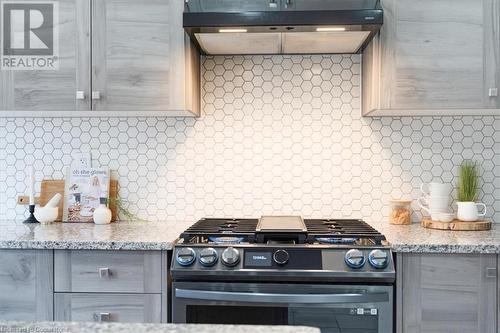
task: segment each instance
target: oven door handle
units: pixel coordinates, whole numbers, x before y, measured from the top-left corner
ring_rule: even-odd
[[[375,293],[353,293],[331,294],[285,294],[263,293],[232,292],[199,290],[179,289],[175,288],[175,297],[180,298],[213,301],[224,301],[246,303],[297,303],[306,304],[361,303],[373,303],[386,302],[390,299],[387,292]]]

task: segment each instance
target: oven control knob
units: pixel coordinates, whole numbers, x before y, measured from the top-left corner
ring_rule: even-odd
[[[377,269],[382,269],[387,267],[388,263],[388,255],[386,251],[376,249],[372,251],[371,251],[368,257],[369,262],[371,266]]]
[[[281,249],[274,252],[273,256],[273,260],[278,264],[281,265],[285,265],[289,260],[289,255],[287,251]]]
[[[232,247],[227,247],[222,253],[222,262],[227,266],[231,267],[235,266],[239,263],[240,257],[239,251],[236,249]]]
[[[187,266],[192,265],[196,258],[196,254],[195,252],[192,248],[188,247],[185,247],[187,248],[181,248],[177,251],[176,258],[177,263],[182,266]]]
[[[215,265],[218,259],[218,255],[216,250],[213,248],[206,248],[202,250],[201,250],[199,254],[199,259],[198,259],[201,265],[208,267]]]
[[[357,249],[351,249],[345,254],[345,258],[344,258],[347,265],[351,268],[360,268],[364,266],[365,262],[365,257],[362,251],[361,251]]]

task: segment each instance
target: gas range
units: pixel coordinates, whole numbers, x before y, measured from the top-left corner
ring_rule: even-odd
[[[202,219],[182,233],[174,248],[171,269],[172,319],[174,323],[279,325],[303,325],[320,327],[322,333],[345,332],[371,332],[384,333],[393,331],[394,295],[395,270],[392,255],[383,235],[362,220],[332,219],[303,219],[297,216],[270,216],[257,219]]]
[[[258,219],[228,219],[206,218],[200,220],[182,233],[174,249],[171,270],[173,281],[193,280],[220,281],[299,281],[362,283],[392,283],[395,278],[394,264],[390,249],[387,245],[385,237],[364,221],[355,219],[303,219],[299,216],[265,216]]]

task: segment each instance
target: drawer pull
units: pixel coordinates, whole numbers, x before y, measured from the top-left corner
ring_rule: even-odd
[[[497,269],[493,267],[487,267],[486,270],[486,278],[496,278],[497,274]]]
[[[94,321],[99,322],[110,322],[111,320],[111,316],[109,312],[103,312],[99,313],[94,313],[93,318],[94,316]]]
[[[102,268],[99,268],[99,277],[102,278],[108,278],[111,274],[110,269],[106,267]]]

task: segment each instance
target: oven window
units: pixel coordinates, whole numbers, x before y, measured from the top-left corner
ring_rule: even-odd
[[[288,317],[287,308],[267,307],[233,306],[218,306],[196,305],[188,305],[187,308],[186,319],[187,323],[210,324],[237,324],[260,325],[286,325],[288,321]]]
[[[378,333],[378,317],[377,312],[372,309],[352,308],[295,307],[291,307],[233,306],[187,305],[186,319],[187,323],[212,324],[241,324],[264,325],[301,325],[319,327],[322,333]]]

